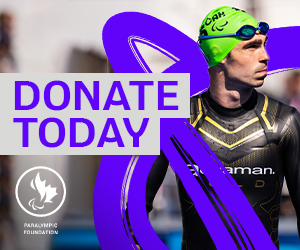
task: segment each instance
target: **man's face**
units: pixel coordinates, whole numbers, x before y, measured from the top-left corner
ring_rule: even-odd
[[[267,74],[267,64],[269,60],[269,57],[266,51],[266,46],[267,36],[257,33],[252,39],[242,41],[232,49],[222,62],[225,69],[225,77],[231,82],[235,84],[239,84],[238,86],[242,88],[253,87],[258,87],[262,85]]]

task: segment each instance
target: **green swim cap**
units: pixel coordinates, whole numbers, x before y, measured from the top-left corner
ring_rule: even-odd
[[[258,28],[258,21],[250,15],[243,11],[235,8],[226,6],[222,6],[211,11],[204,19],[199,29],[200,36],[215,35],[219,35],[235,33],[244,25],[250,25]],[[200,47],[208,64],[210,68],[220,63],[226,56],[242,39],[236,36],[231,37],[213,38],[200,41]]]

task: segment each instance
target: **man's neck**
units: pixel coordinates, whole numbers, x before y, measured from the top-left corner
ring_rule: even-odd
[[[245,88],[237,88],[237,83],[229,82],[230,81],[225,82],[224,72],[219,72],[216,74],[210,74],[210,85],[209,90],[211,95],[214,100],[222,106],[228,108],[235,108],[240,106],[243,104],[250,98],[253,91],[253,88],[249,87],[250,88],[243,87]]]
[[[219,86],[214,85],[210,85],[209,91],[213,99],[217,102],[222,106],[228,108],[236,108],[240,106],[246,102],[251,96],[253,89],[251,88],[243,90],[227,90],[225,87],[223,88]]]

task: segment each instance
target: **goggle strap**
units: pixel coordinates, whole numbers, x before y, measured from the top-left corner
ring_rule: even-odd
[[[204,40],[212,38],[216,38],[227,37],[236,36],[236,33],[232,33],[232,34],[216,35],[203,36],[199,36],[198,39],[200,40]]]

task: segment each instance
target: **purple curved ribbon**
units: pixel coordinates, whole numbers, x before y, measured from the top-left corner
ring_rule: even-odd
[[[194,128],[185,124],[186,119],[161,119],[161,147],[170,161],[172,167],[180,178],[193,201],[215,244],[218,249],[276,249],[265,229],[244,195],[231,176]],[[151,16],[142,13],[129,12],[117,14],[108,20],[103,31],[103,40],[107,55],[115,72],[120,73],[137,73],[150,72],[150,68],[146,66],[139,53],[134,53],[134,46],[130,46],[130,42],[134,41],[133,37],[137,37],[169,52],[168,56],[172,55],[180,60],[163,72],[170,73],[190,73],[191,81],[190,87],[192,95],[208,87],[209,79],[206,70],[207,66],[198,47],[197,43],[173,27]],[[123,216],[120,207],[120,199],[123,179],[131,157],[127,156],[104,156],[99,169],[94,194],[94,219],[97,233],[100,244],[103,249],[131,249],[136,247],[130,242],[123,224]],[[145,204],[146,180],[156,156],[140,156],[130,182],[130,190],[128,198],[130,223],[138,241],[144,249],[167,249],[156,234],[147,218]],[[287,54],[287,48],[281,48],[282,43],[277,39],[283,31],[293,33],[298,38],[299,26],[269,30],[268,51],[271,57],[269,69],[292,68],[300,67],[297,61],[299,51]],[[212,200],[216,201],[219,210],[224,216],[233,233],[229,234],[224,224],[205,193],[187,167],[177,150],[181,144],[201,169],[213,187],[216,193],[209,193]],[[295,39],[289,43],[295,43],[298,39]],[[237,245],[232,238],[237,238]],[[273,59],[272,55],[277,55]]]

